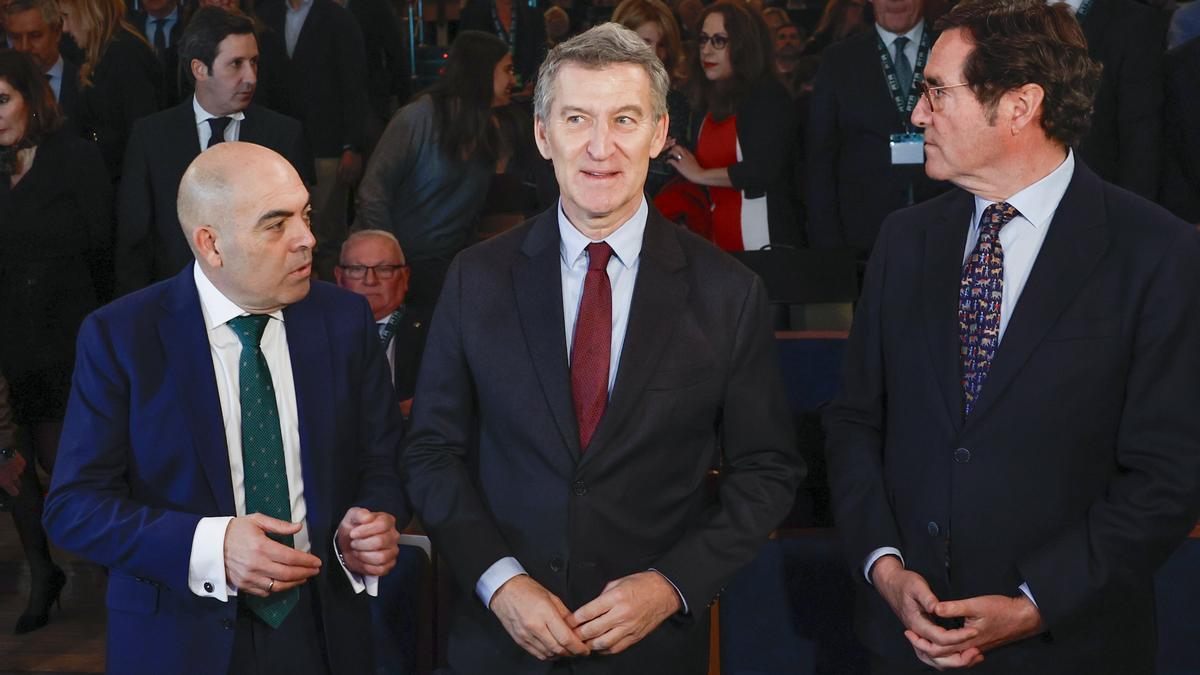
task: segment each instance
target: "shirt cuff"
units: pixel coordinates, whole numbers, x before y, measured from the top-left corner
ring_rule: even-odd
[[[361,593],[365,590],[370,597],[378,597],[378,585],[379,579],[377,576],[365,575],[360,575],[352,572],[346,566],[344,558],[339,549],[335,535],[333,545],[337,559],[353,590],[356,594]]]
[[[893,547],[881,547],[873,551],[867,558],[863,567],[864,576],[868,585],[873,585],[870,575],[871,570],[874,564],[882,557],[889,555],[896,556],[900,561],[903,567],[904,563],[903,556],[899,550]]]
[[[649,568],[649,570],[657,573],[670,584],[677,594],[681,602],[682,609],[680,611],[681,614],[688,615],[690,612],[686,599],[672,580],[659,570],[654,568]]]
[[[486,607],[490,607],[491,598],[499,588],[513,577],[528,574],[516,558],[509,556],[500,559],[491,565],[480,577],[475,586],[476,594]]]
[[[232,517],[206,517],[200,519],[194,532],[188,571],[188,588],[197,596],[214,598],[225,603],[230,596],[236,596],[236,590],[227,585],[224,561],[224,544],[225,532]]]
[[[1035,608],[1038,608],[1038,604],[1035,599],[1027,583],[1023,583],[1019,586],[1019,590],[1034,604]]]

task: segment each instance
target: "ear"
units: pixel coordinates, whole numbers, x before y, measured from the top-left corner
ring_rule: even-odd
[[[1011,110],[1006,121],[1009,125],[1012,135],[1016,135],[1036,123],[1040,123],[1045,94],[1044,89],[1038,84],[1028,83],[1009,92],[1005,95],[1009,100]]]
[[[208,67],[199,59],[191,59],[189,66],[190,70],[193,77],[197,82],[206,80],[209,76]]]
[[[216,230],[209,226],[199,226],[192,232],[192,241],[197,258],[211,268],[218,268],[223,265],[218,234]]]
[[[543,119],[535,116],[534,125],[535,123],[535,141],[542,157],[547,160],[552,160],[548,135],[548,130]]]
[[[334,266],[333,271],[336,285],[340,287],[343,286],[343,270],[338,266]]]
[[[653,137],[651,142],[650,157],[658,157],[664,148],[669,130],[669,113],[664,113],[661,118],[657,121]]]

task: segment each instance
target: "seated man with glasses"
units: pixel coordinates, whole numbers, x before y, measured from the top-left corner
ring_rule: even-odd
[[[380,339],[385,349],[393,384],[400,402],[400,409],[405,418],[409,417],[417,373],[425,343],[428,323],[428,309],[404,303],[408,291],[409,269],[399,242],[391,233],[380,230],[363,230],[352,233],[342,247],[338,266],[333,271],[338,285],[366,298],[379,328]]]

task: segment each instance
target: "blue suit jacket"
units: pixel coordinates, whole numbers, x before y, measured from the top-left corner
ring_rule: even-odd
[[[237,603],[198,597],[186,585],[193,532],[201,517],[236,514],[227,449],[208,341],[191,266],[179,275],[114,302],[87,317],[80,330],[72,391],[45,516],[46,529],[58,545],[111,569],[108,593],[108,670],[115,673],[214,673],[228,670]],[[324,563],[321,574],[309,582],[319,598],[328,655],[334,672],[371,672],[370,651],[361,641],[370,634],[365,596],[354,594],[332,551],[332,539],[342,515],[354,504],[395,514],[399,523],[408,521],[395,464],[402,426],[371,313],[363,299],[325,283],[314,282],[307,298],[283,310],[296,390],[307,521],[313,551]]]

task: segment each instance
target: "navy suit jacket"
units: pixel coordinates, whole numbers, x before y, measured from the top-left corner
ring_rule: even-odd
[[[44,520],[54,542],[109,569],[107,670],[116,673],[226,673],[232,653],[237,602],[198,597],[188,589],[188,570],[194,530],[201,517],[236,515],[227,450],[209,344],[191,267],[177,276],[111,303],[86,318],[80,331],[72,391]],[[311,552],[323,561],[322,573],[308,582],[319,600],[326,650],[334,673],[372,673],[367,597],[353,592],[333,552],[332,539],[346,510],[354,505],[394,514],[399,522],[408,522],[396,466],[402,426],[370,311],[361,297],[317,281],[306,298],[283,311],[296,391],[302,468]]]
[[[897,618],[863,576],[864,559],[876,548],[890,546],[902,551],[907,568],[921,574],[942,601],[991,594],[1018,596],[1020,583],[1028,583],[1049,632],[990,651],[977,671],[987,673],[1153,673],[1155,630],[1153,573],[1196,523],[1200,484],[1200,351],[1200,250],[1193,230],[1158,206],[1101,180],[1080,160],[1054,216],[970,418],[963,421],[957,309],[965,242],[975,202],[962,189],[892,215],[884,224],[869,267],[847,349],[840,392],[827,412],[829,467],[837,523],[858,588],[857,627],[870,651],[910,670],[919,666]]]
[[[624,345],[610,400],[586,453],[581,450],[572,402],[561,293],[559,232],[555,207],[511,231],[463,251],[450,266],[432,324],[419,376],[406,457],[413,503],[463,590],[454,609],[449,638],[450,667],[461,673],[548,673],[555,664],[536,660],[517,646],[474,593],[474,584],[488,567],[505,556],[517,557],[529,574],[573,610],[597,597],[609,581],[654,567],[672,581],[686,600],[691,615],[667,620],[625,653],[572,660],[574,672],[665,675],[706,672],[708,651],[708,608],[728,578],[752,558],[790,508],[802,471],[783,391],[763,284],[753,273],[713,246],[651,211],[646,227]],[[720,464],[722,473],[717,491],[710,490],[708,471]]]

